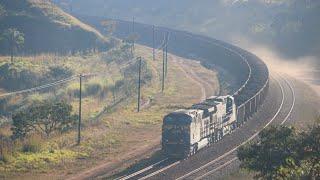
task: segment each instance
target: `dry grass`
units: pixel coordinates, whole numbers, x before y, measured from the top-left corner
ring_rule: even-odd
[[[70,27],[75,26],[83,29],[89,32],[91,32],[93,33],[102,40],[107,41],[107,38],[104,36],[98,31],[92,27],[82,22],[76,18],[66,13],[62,10],[54,5],[53,3],[48,0],[28,0],[31,4],[32,7],[40,8],[42,10],[43,14],[43,16],[49,17],[52,21],[64,26],[68,26]]]
[[[161,93],[161,81],[162,63],[159,53],[156,61],[152,61],[151,50],[142,46],[136,46],[136,55],[141,56],[146,60],[148,68],[152,73],[152,80],[142,87],[142,109],[140,113],[136,113],[136,95],[129,97],[102,115],[98,120],[92,121],[96,115],[104,109],[106,105],[111,103],[112,98],[110,94],[103,98],[92,96],[84,97],[83,104],[83,110],[84,124],[82,132],[82,142],[80,146],[75,146],[76,134],[76,130],[62,135],[58,134],[50,139],[44,146],[45,151],[41,151],[29,156],[43,157],[47,157],[47,152],[52,150],[60,155],[63,151],[63,157],[60,161],[54,158],[51,163],[37,164],[34,169],[27,172],[22,170],[18,171],[11,168],[6,169],[8,177],[16,176],[26,173],[26,177],[32,177],[29,172],[36,172],[38,177],[45,176],[50,172],[51,178],[61,178],[72,175],[101,163],[107,162],[111,165],[130,157],[142,150],[159,144],[160,139],[162,119],[164,115],[171,111],[175,110],[179,107],[185,107],[197,102],[201,97],[198,85],[192,80],[186,77],[180,66],[169,59],[170,64],[166,81],[166,87],[164,93]],[[118,69],[117,64],[112,64],[106,65],[100,62],[98,54],[86,57],[77,56],[75,57],[60,57],[54,61],[44,55],[44,57],[37,57],[33,64],[37,64],[44,67],[53,62],[72,68],[75,73],[86,72],[94,70],[101,72],[106,72],[110,74],[106,79],[97,79],[89,81],[100,82],[107,81],[107,84],[113,83],[122,76]],[[219,84],[215,73],[206,69],[196,62],[190,61],[187,66],[188,66],[198,73],[201,78],[206,78],[212,82],[214,91],[218,93]],[[75,112],[77,112],[78,102],[75,98],[72,102]],[[21,161],[21,165],[26,161]]]

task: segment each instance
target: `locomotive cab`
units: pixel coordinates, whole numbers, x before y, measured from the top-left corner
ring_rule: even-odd
[[[164,117],[162,129],[162,149],[167,156],[171,158],[182,158],[186,157],[189,153],[190,143],[190,126],[193,117],[188,114],[185,110],[180,110],[175,112],[171,113]]]

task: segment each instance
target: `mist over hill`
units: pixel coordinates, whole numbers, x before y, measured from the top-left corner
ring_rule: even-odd
[[[109,39],[93,28],[65,12],[48,0],[0,0],[0,37],[3,32],[10,28],[14,28],[23,33],[24,34],[25,42],[23,46],[18,52],[29,53],[54,52],[64,53],[72,51],[86,51],[86,50],[98,47],[103,48],[107,48],[111,45]],[[0,53],[9,53],[9,43],[0,42]]]
[[[315,55],[320,57],[320,2],[316,0],[218,0],[214,1],[210,0],[203,0],[199,1],[189,0],[163,0],[159,1],[141,0],[136,0],[132,1],[126,0],[79,0],[75,1],[69,0],[56,0],[54,1],[66,10],[76,14],[95,16],[103,16],[107,18],[130,20],[135,16],[137,21],[150,24],[156,24],[173,28],[186,30],[211,36],[222,40],[229,41],[236,37],[244,37],[256,43],[262,43],[270,46],[277,50],[285,56],[295,58],[302,56]]]

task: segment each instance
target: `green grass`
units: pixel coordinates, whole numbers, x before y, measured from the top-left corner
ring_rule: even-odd
[[[12,158],[11,162],[3,164],[0,163],[0,171],[3,172],[15,170],[13,171],[18,172],[29,172],[30,170],[34,170],[39,172],[45,170],[50,170],[50,166],[78,158],[83,158],[88,156],[87,154],[83,153],[76,152],[71,150],[59,150],[49,151],[48,150],[44,151],[35,153],[18,153],[14,156]]]

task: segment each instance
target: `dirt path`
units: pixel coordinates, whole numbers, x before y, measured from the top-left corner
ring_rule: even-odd
[[[199,87],[201,90],[201,96],[200,100],[202,101],[206,99],[207,97],[206,86],[213,91],[213,87],[208,84],[207,82],[202,79],[194,72],[192,68],[188,67],[186,63],[182,61],[186,61],[176,57],[171,57],[172,61],[178,65],[184,73],[186,76],[188,78],[195,82]]]
[[[160,149],[159,144],[160,139],[155,139],[153,143],[143,146],[141,146],[133,151],[123,154],[122,158],[116,161],[117,162],[111,161],[105,162],[99,165],[87,170],[83,171],[76,175],[66,179],[70,180],[82,180],[93,179],[102,175],[108,175],[107,172],[112,172],[117,170],[115,169],[121,168],[124,164],[133,163],[140,159],[142,157],[157,151]]]

